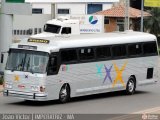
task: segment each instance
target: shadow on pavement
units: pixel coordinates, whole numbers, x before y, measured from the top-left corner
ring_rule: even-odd
[[[126,95],[125,91],[117,91],[119,92],[114,92],[104,93],[100,94],[90,95],[79,97],[71,98],[70,102],[69,103],[73,104],[71,103],[82,102],[92,100],[103,99],[117,97],[124,96],[128,97],[126,96],[132,96],[140,94],[147,94],[150,92],[146,91],[135,91],[137,92],[133,95]],[[42,106],[57,105],[61,105],[61,104],[58,100],[44,101],[33,101],[25,100],[23,101],[11,103],[6,103],[12,105],[28,106],[40,106],[38,107]]]
[[[118,91],[114,92],[102,93],[101,94],[89,95],[80,97],[76,97],[71,99],[71,102],[75,102],[84,101],[91,100],[104,99],[109,98],[118,97],[127,96],[125,97],[129,96],[133,96],[139,94],[146,94],[150,92],[146,91],[148,92],[144,91],[137,91],[132,95],[127,95],[125,91]]]

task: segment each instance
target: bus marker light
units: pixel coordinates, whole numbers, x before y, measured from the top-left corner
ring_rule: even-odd
[[[68,70],[68,66],[66,65],[62,65],[62,71],[67,71]]]
[[[62,81],[63,80],[59,80],[60,84]]]
[[[18,85],[18,88],[24,89],[26,87],[23,85]]]

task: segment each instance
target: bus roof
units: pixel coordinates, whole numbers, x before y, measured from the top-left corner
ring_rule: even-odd
[[[150,41],[155,41],[156,39],[157,38],[153,35],[148,33],[136,32],[130,31],[126,31],[125,32],[103,33],[105,34],[93,34],[69,35],[63,35],[54,37],[36,38],[36,40],[43,40],[50,41],[46,44],[47,43],[40,43],[36,41],[35,40],[34,42],[35,38],[29,38],[29,39],[33,39],[33,42],[28,42],[28,38],[20,43],[18,44],[25,45],[38,46],[37,51],[43,51],[50,52],[51,50],[56,51],[60,50],[58,49],[69,48],[83,47],[92,46],[110,45],[119,44],[134,43]],[[15,45],[14,48],[16,47]]]
[[[47,21],[47,24],[50,24],[62,26],[69,24],[79,24],[79,20],[72,20],[68,18],[64,17],[60,16],[62,17],[60,17],[56,19],[54,19]]]

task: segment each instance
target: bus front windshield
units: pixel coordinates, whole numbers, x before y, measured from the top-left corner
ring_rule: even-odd
[[[6,70],[17,71],[21,71],[35,73],[46,73],[46,69],[49,57],[49,54],[45,52],[41,52],[25,50],[11,49],[9,52],[8,60],[7,61]]]
[[[60,32],[61,26],[49,24],[46,24],[44,27],[44,31],[47,32],[54,33],[58,34]]]

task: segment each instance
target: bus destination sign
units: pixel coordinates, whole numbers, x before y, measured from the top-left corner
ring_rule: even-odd
[[[44,43],[49,44],[50,41],[49,40],[37,39],[28,39],[28,42],[40,43]]]

